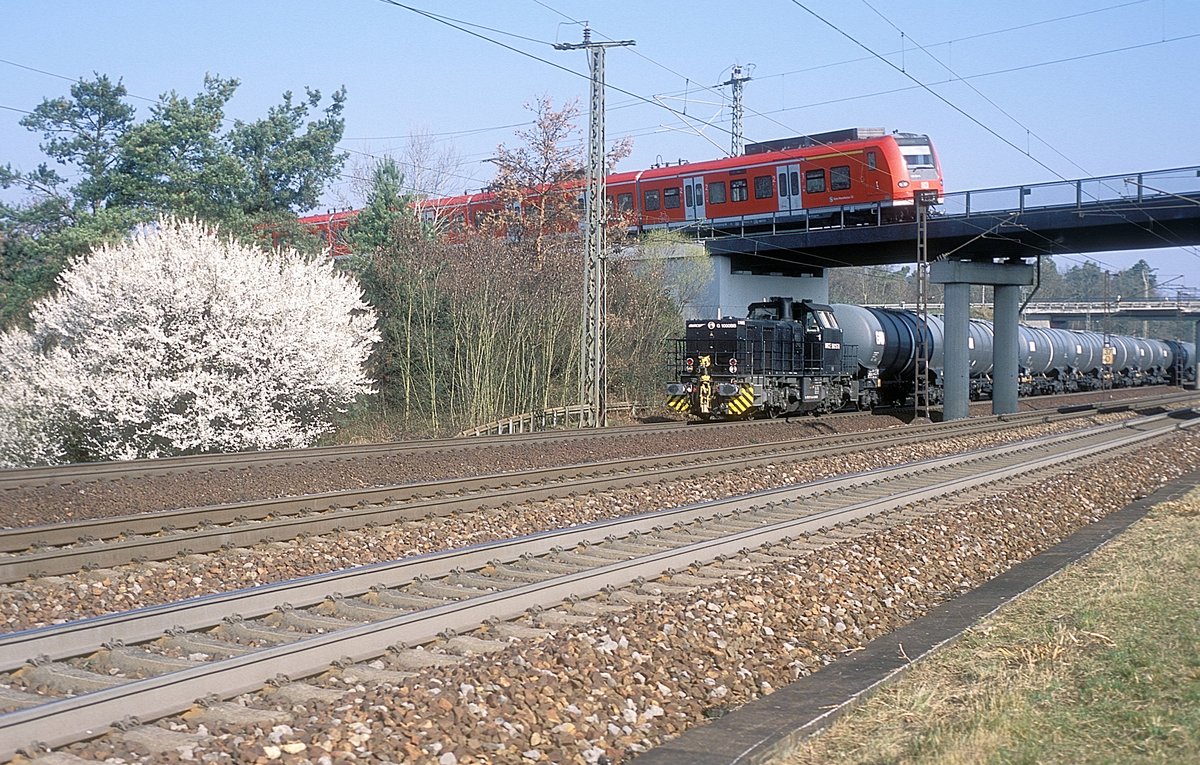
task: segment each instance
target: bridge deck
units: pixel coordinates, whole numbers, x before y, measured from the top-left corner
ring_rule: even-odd
[[[1200,245],[1200,165],[1153,172],[950,193],[928,211],[928,244],[930,256],[1004,258],[1078,252]],[[767,270],[779,270],[779,257],[802,266],[819,268],[910,263],[916,260],[917,223],[869,225],[841,225],[851,211],[845,211],[728,226],[718,231],[700,230],[710,254],[730,255],[740,267],[755,271],[756,257],[770,255],[760,264]]]

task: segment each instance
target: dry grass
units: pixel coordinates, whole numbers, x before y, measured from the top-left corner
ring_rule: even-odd
[[[826,731],[779,761],[783,765],[819,763],[936,763],[943,765],[995,763],[1200,763],[1200,493],[1199,489],[1180,501],[1160,505],[1145,519],[1080,565],[1075,565],[964,635],[962,639],[883,689]]]

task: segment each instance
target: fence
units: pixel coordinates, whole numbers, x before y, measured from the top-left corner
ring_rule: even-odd
[[[582,404],[515,415],[462,431],[459,437],[468,437],[488,435],[501,435],[542,431],[581,426],[584,408]],[[630,418],[635,417],[639,409],[645,409],[643,404],[631,402],[624,402],[608,405],[607,410],[608,415],[627,413]]]

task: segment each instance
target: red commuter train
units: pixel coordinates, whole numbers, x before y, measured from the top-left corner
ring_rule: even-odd
[[[932,193],[939,202],[944,192],[941,168],[929,136],[872,128],[853,128],[748,145],[742,156],[692,163],[687,162],[613,174],[605,180],[609,207],[634,232],[662,228],[695,227],[704,231],[752,231],[758,227],[790,225],[859,225],[912,220],[916,192]],[[500,211],[496,193],[487,191],[418,202],[421,217],[454,230],[477,225],[486,216]],[[353,211],[305,217],[300,220],[322,233],[337,253],[337,232],[353,219]],[[577,190],[582,205],[584,182],[580,179]]]

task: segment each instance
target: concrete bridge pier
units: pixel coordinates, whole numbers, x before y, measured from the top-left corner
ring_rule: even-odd
[[[994,286],[993,395],[993,414],[1013,413],[1017,411],[1019,341],[1018,320],[1021,287],[1033,284],[1034,267],[1015,259],[1005,263],[966,261],[934,261],[930,268],[931,282],[945,285],[943,399],[944,420],[964,419],[969,416],[969,298],[971,285],[980,284]]]

